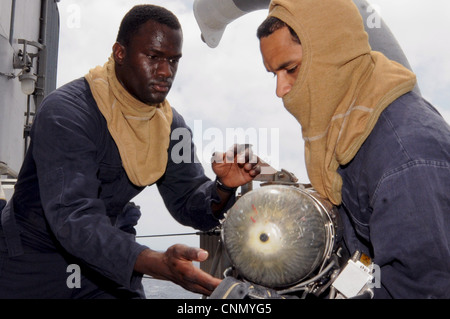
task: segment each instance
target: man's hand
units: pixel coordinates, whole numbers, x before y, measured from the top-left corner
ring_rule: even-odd
[[[217,152],[213,154],[212,161],[212,169],[222,183],[228,187],[239,187],[253,180],[260,172],[260,161],[258,157],[252,153],[251,148],[247,145],[242,145],[236,144],[225,153]]]
[[[208,253],[204,250],[198,248],[188,247],[184,245],[178,244],[168,248],[166,252],[158,252],[148,249],[144,250],[138,257],[135,266],[135,271],[145,274],[150,275],[156,279],[169,280],[177,284],[190,291],[202,294],[209,296],[220,283],[221,280],[210,275],[193,265],[192,261],[196,261],[200,262],[205,261],[208,257]]]

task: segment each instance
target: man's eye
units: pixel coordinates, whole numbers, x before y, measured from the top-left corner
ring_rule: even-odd
[[[293,68],[287,69],[287,73],[290,74],[291,74],[295,73],[298,67],[299,66],[294,66]]]
[[[148,59],[151,60],[156,60],[160,61],[159,60],[163,61],[163,60],[167,61],[171,64],[177,64],[179,62],[179,58],[163,58],[153,55],[147,55]]]

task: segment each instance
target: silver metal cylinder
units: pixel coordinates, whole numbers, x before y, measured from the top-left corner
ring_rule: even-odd
[[[337,238],[336,224],[337,216],[333,206],[317,196],[315,192],[292,186],[278,185],[269,185],[251,191],[243,195],[228,212],[222,228],[222,239],[227,253],[233,265],[241,276],[250,281],[266,287],[279,288],[294,285],[311,274],[322,265],[332,252]]]

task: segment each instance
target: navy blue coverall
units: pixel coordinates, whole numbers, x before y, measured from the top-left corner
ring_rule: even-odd
[[[98,108],[86,81],[82,78],[65,85],[52,93],[44,100],[32,127],[30,147],[20,172],[13,197],[2,212],[0,232],[0,298],[109,298],[113,297],[144,298],[140,275],[133,272],[133,268],[138,254],[147,247],[136,242],[133,230],[140,212],[128,202],[144,189],[130,183],[122,166],[118,150],[107,128],[107,123]],[[173,148],[180,140],[171,140],[167,170],[156,184],[166,206],[175,219],[181,223],[202,230],[209,230],[219,223],[210,210],[212,201],[219,201],[213,181],[206,177],[201,164],[194,160],[195,151],[191,141],[191,163],[174,163],[170,155]],[[73,264],[81,266],[81,282],[78,288],[69,287],[66,281],[71,274],[66,267]],[[180,114],[173,110],[172,131],[177,128],[184,128],[190,131]],[[234,201],[234,197],[228,202],[228,208]]]

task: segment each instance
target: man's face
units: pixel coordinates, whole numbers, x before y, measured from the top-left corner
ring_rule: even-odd
[[[263,58],[264,64],[268,72],[272,72],[277,78],[277,84],[276,93],[278,97],[283,98],[292,88],[298,76],[303,56],[302,46],[300,44],[293,40],[292,36],[287,27],[283,27],[267,37],[263,37],[260,42],[260,48]]]
[[[163,102],[170,90],[176,74],[178,66],[178,62],[182,54],[182,31],[172,29],[167,26],[151,20],[149,20],[139,28],[130,40],[129,46],[125,47],[117,43],[114,46],[114,55],[116,63],[116,73],[119,80],[129,93],[142,102],[153,105]]]

